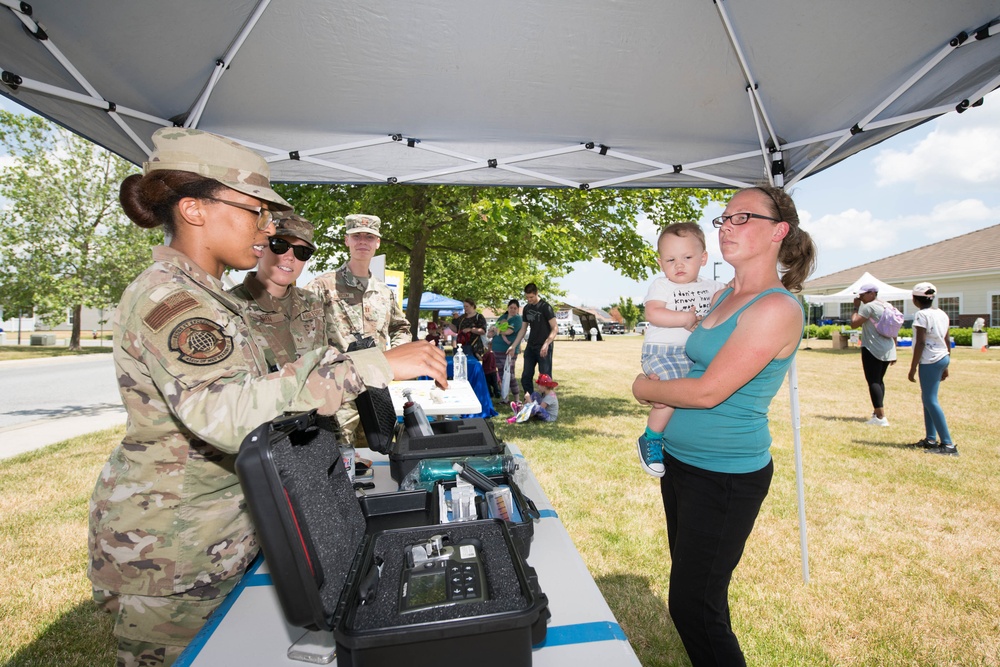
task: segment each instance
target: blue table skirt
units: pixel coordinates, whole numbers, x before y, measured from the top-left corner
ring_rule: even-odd
[[[468,380],[483,408],[483,412],[478,414],[461,415],[467,418],[481,417],[485,418],[497,416],[499,413],[494,409],[483,369],[480,361],[471,356],[467,358]],[[449,380],[453,378],[453,357],[447,357],[447,372]]]

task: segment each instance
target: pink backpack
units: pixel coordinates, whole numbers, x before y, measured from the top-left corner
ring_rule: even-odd
[[[896,338],[903,323],[903,314],[892,305],[886,302],[878,301],[883,307],[882,315],[876,320],[870,317],[870,321],[874,323],[876,331],[881,335],[892,339]]]

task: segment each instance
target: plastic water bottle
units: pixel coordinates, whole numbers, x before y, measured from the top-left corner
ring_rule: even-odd
[[[453,378],[457,381],[468,381],[467,358],[460,344],[453,358]]]

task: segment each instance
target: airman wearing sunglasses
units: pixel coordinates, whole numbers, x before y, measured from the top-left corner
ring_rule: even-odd
[[[249,315],[256,326],[252,332],[265,352],[269,366],[274,370],[297,359],[308,352],[327,345],[323,298],[311,291],[296,287],[295,283],[316,248],[313,242],[314,228],[310,222],[296,213],[276,219],[276,233],[268,239],[268,247],[258,262],[256,271],[247,272],[242,284],[230,290],[234,296],[246,302]]]
[[[334,271],[321,275],[305,287],[322,296],[326,307],[327,329],[330,344],[343,352],[372,346],[385,350],[411,341],[410,325],[393,293],[385,283],[371,275],[370,264],[381,244],[381,219],[372,215],[357,214],[345,216],[345,242],[350,254],[349,261]],[[346,405],[337,416],[346,439],[353,444],[365,442],[353,404]]]

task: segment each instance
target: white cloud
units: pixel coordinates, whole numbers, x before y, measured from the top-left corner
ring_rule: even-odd
[[[995,95],[981,107],[974,107],[962,114],[952,113],[940,118],[934,130],[909,150],[883,150],[873,160],[879,186],[911,183],[918,188],[938,191],[989,186],[1000,188],[1000,96]]]

